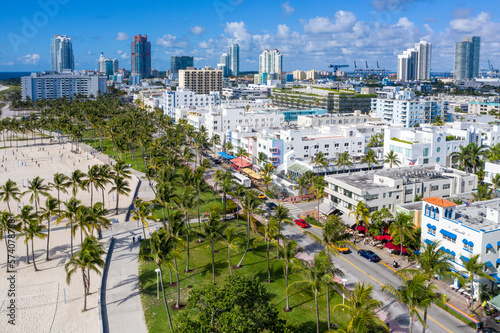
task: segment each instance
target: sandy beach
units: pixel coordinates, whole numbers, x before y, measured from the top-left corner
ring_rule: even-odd
[[[46,262],[46,239],[35,239],[35,258],[39,271],[35,272],[32,264],[26,264],[26,247],[23,236],[16,240],[17,271],[15,275],[15,297],[9,297],[8,292],[10,285],[8,279],[12,274],[6,274],[6,249],[4,245],[0,246],[0,325],[2,332],[99,332],[99,318],[97,293],[101,278],[95,274],[91,275],[91,295],[87,297],[87,311],[83,314],[83,285],[81,273],[74,273],[70,286],[66,282],[66,273],[63,267],[70,257],[70,231],[65,229],[66,221],[56,224],[56,217],[51,222],[50,253],[52,260]],[[102,163],[92,155],[84,152],[77,154],[71,152],[71,144],[0,149],[0,186],[9,179],[16,181],[21,191],[25,191],[28,181],[37,176],[44,178],[46,183],[53,181],[53,174],[58,172],[68,175],[77,168],[86,173],[89,166]],[[107,217],[116,223],[124,221],[126,211],[132,199],[120,195],[120,215],[114,215],[116,195],[114,193],[108,194],[111,184],[105,190],[105,207],[113,209]],[[16,315],[15,325],[7,324],[8,304],[15,299]],[[11,201],[10,205],[13,213],[18,214],[22,206],[30,204],[28,194],[21,197],[20,204]],[[90,205],[90,195],[88,191],[79,191],[77,197],[83,204]],[[134,176],[129,182],[132,196],[138,182]],[[74,239],[74,252],[78,250],[80,243],[79,230]],[[94,203],[102,200],[102,193],[94,191]],[[71,196],[70,190],[68,194],[61,194],[61,200],[66,202]],[[0,201],[0,210],[7,210],[7,205]],[[57,191],[51,191],[52,196],[57,197]],[[41,206],[45,205],[45,198],[41,198]]]

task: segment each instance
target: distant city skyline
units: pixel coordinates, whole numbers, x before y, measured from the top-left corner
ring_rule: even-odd
[[[226,53],[231,45],[238,44],[240,54],[239,71],[258,71],[259,54],[265,49],[279,49],[284,59],[283,70],[289,72],[294,70],[327,69],[328,64],[349,64],[345,71],[353,72],[353,61],[375,67],[378,60],[380,66],[392,71],[397,69],[397,55],[424,39],[432,44],[432,72],[453,71],[455,44],[467,36],[481,36],[481,55],[479,67],[486,68],[488,59],[496,67],[500,67],[500,44],[496,33],[500,30],[500,19],[496,14],[500,8],[498,1],[488,0],[462,4],[442,0],[424,1],[396,0],[392,1],[370,0],[355,0],[345,3],[337,3],[315,0],[306,3],[297,0],[268,2],[262,0],[201,2],[192,0],[182,2],[146,4],[139,6],[130,0],[102,2],[91,0],[83,2],[52,1],[56,6],[46,7],[44,2],[32,1],[32,6],[20,1],[9,3],[6,13],[0,22],[0,27],[5,33],[0,35],[0,71],[39,71],[52,69],[49,41],[54,34],[66,35],[72,38],[75,70],[97,69],[96,60],[102,52],[109,57],[119,59],[121,68],[131,69],[130,42],[134,35],[145,34],[151,43],[151,67],[163,71],[170,69],[171,56],[179,54],[193,56],[197,67],[217,66],[221,54]],[[166,23],[162,14],[169,11],[169,19]],[[100,8],[99,14],[95,14],[95,8]]]

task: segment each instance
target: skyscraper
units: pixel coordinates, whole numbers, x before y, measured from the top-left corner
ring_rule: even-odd
[[[274,72],[277,74],[282,74],[282,56],[278,49],[271,50],[265,49],[259,57],[259,73],[269,73]]]
[[[99,72],[104,75],[108,78],[114,74],[118,72],[118,60],[114,58],[111,58],[105,57],[102,52],[98,61],[99,65]]]
[[[131,43],[131,52],[132,74],[140,74],[141,79],[151,75],[151,51],[150,42],[147,41],[147,36],[135,35],[134,39]]]
[[[463,41],[456,43],[455,50],[455,57],[454,76],[455,80],[462,80],[474,78],[479,76],[480,45],[480,37],[476,36],[463,37]]]
[[[178,74],[179,69],[180,70],[186,69],[189,67],[193,67],[194,65],[193,57],[191,56],[172,56],[171,59],[171,73],[174,74]]]
[[[431,50],[432,44],[425,41],[421,41],[416,43],[414,48],[408,49],[402,53],[404,54],[398,55],[397,76],[398,81],[421,80],[430,80],[431,58]]]
[[[223,77],[227,77],[230,75],[229,64],[229,57],[227,53],[225,53],[220,56],[220,61],[217,67],[222,70],[223,74]]]
[[[234,44],[229,47],[228,58],[229,71],[229,75],[236,76],[240,75],[239,74],[239,46],[238,44]]]
[[[74,71],[74,58],[73,54],[71,38],[69,38],[65,35],[55,35],[52,39],[51,48],[51,57],[52,71],[60,73],[66,70]]]

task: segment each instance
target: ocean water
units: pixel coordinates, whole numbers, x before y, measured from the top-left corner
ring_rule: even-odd
[[[27,76],[31,75],[31,72],[0,72],[0,80],[4,80],[12,78],[18,78],[23,76]]]

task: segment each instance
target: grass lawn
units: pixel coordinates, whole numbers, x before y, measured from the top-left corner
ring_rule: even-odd
[[[292,332],[315,332],[316,328],[314,300],[314,296],[312,292],[305,290],[295,290],[290,292],[290,305],[294,310],[286,314],[282,310],[286,305],[285,292],[285,282],[283,274],[283,261],[278,259],[271,259],[272,284],[267,284],[266,244],[264,243],[248,253],[241,269],[233,270],[233,274],[251,274],[257,276],[270,293],[272,302],[276,305],[281,317],[285,319]],[[150,333],[168,332],[168,321],[162,298],[156,299],[157,295],[156,274],[154,270],[158,267],[152,262],[141,262],[139,269],[139,285],[146,322]],[[179,275],[181,283],[181,302],[186,302],[189,290],[202,284],[212,283],[211,269],[210,242],[206,241],[200,244],[190,242],[190,267],[193,271],[187,274],[183,272],[186,267],[185,256],[185,250],[181,254],[182,259],[178,261]],[[216,278],[217,283],[221,283],[229,273],[227,259],[227,246],[219,240],[215,245],[215,250],[220,252],[215,254]],[[321,331],[326,331],[326,296],[324,290],[319,297],[319,306]],[[169,306],[175,303],[176,297],[176,287],[168,287],[169,279],[168,269],[164,268],[163,274]],[[244,250],[244,244],[239,254],[232,251],[231,261],[233,266],[239,262]],[[242,238],[246,240],[246,222],[242,221],[237,229]],[[331,305],[342,302],[342,296],[331,291]],[[343,318],[336,317],[332,314],[332,323],[338,323],[341,327],[345,324]],[[289,274],[289,283],[297,280],[301,277],[297,274]],[[179,311],[171,310],[174,326]],[[225,223],[234,227],[236,226],[236,219]],[[271,258],[275,257],[276,249],[272,246]]]
[[[438,305],[438,306],[458,319],[463,322],[470,327],[474,329],[476,329],[476,324],[471,321],[458,313],[452,309],[445,305],[436,304]]]
[[[10,94],[12,92],[21,91],[21,89],[22,89],[20,85],[11,85],[1,84],[4,86],[10,88],[0,91],[0,96]]]

